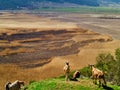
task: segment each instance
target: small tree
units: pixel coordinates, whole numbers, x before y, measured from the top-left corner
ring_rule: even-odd
[[[114,76],[114,64],[117,62],[113,59],[115,58],[109,53],[105,54],[107,53],[101,53],[103,54],[99,54],[97,58],[96,57],[97,61],[96,67],[98,67],[98,68],[103,70],[106,76],[107,81],[112,81]]]
[[[120,48],[119,48],[118,49],[117,48],[115,52],[116,60],[115,69],[116,73],[115,71],[114,82],[118,85],[120,85]]]
[[[90,77],[91,75],[91,71],[89,67],[85,67],[81,69],[80,70],[81,74],[86,77]]]
[[[115,50],[115,60],[114,57],[110,54],[99,54],[97,58],[97,62],[96,66],[101,69],[105,72],[106,72],[106,75],[107,81],[111,81],[115,84],[120,85],[120,48],[119,48]]]
[[[107,71],[111,69],[112,67],[111,66],[113,62],[115,62],[114,58],[109,52],[108,54],[102,53],[104,54],[99,54],[97,58],[95,59],[97,59],[97,63],[96,66],[104,71]]]
[[[120,48],[116,49],[115,53],[116,57],[116,60],[119,61],[120,61]]]

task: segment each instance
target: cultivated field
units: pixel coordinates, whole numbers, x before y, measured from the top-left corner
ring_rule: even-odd
[[[0,82],[0,90],[3,90],[4,85],[7,81],[22,80],[26,82],[26,84],[30,81],[35,80],[37,81],[51,77],[54,77],[63,74],[63,70],[64,62],[69,60],[71,67],[72,70],[79,69],[89,64],[93,64],[96,63],[96,56],[100,53],[104,53],[109,52],[113,53],[116,48],[120,47],[120,35],[119,31],[120,27],[119,24],[119,20],[115,18],[111,19],[112,18],[100,18],[104,15],[100,16],[95,14],[91,14],[67,13],[48,13],[44,12],[35,14],[33,13],[26,14],[25,12],[19,13],[0,12],[0,17]]]

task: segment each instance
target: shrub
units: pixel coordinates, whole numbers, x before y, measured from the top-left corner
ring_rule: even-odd
[[[91,71],[89,67],[85,67],[81,69],[80,72],[83,76],[88,77],[92,76],[91,75]]]
[[[96,57],[97,62],[96,66],[104,71],[109,71],[107,70],[111,68],[111,64],[116,61],[114,59],[114,58],[109,52],[108,54],[104,53],[103,54],[99,54],[97,58]]]
[[[120,85],[120,48],[119,48],[115,50],[115,59],[114,56],[113,57],[110,53],[106,54],[105,53],[99,54],[97,58],[96,57],[97,62],[96,67],[98,67],[98,68],[103,70],[105,73],[105,74],[107,81],[113,82],[113,84],[115,84]]]
[[[120,48],[118,48],[117,50],[116,48],[115,54],[116,60],[116,64],[114,65],[115,69],[114,72],[115,70],[114,83],[117,83],[115,84],[120,85]]]
[[[114,71],[115,67],[114,66],[116,62],[113,56],[109,53],[105,54],[107,53],[102,53],[104,54],[99,54],[97,58],[96,57],[97,61],[96,67],[97,67],[102,70],[105,74],[106,78],[108,81],[112,81],[114,76]]]
[[[120,61],[120,48],[116,49],[115,53],[116,57],[116,60],[119,61]]]
[[[32,80],[28,82],[30,83],[28,84],[31,84],[37,81],[33,80]]]

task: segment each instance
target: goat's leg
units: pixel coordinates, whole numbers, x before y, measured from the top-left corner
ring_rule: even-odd
[[[65,80],[65,81],[69,81],[69,73],[66,73]]]
[[[94,85],[95,83],[95,79],[92,75],[91,77],[92,78]]]
[[[95,80],[95,86],[97,83],[97,76],[94,76]]]
[[[93,82],[96,86],[97,83],[97,77],[96,76],[92,76]]]
[[[93,78],[93,82],[96,86],[97,82],[97,78]]]
[[[99,77],[99,87],[101,87],[101,79]]]
[[[105,77],[103,77],[104,84],[106,87],[106,82]]]
[[[91,77],[93,80],[94,85],[95,83],[95,76],[92,75]]]
[[[95,84],[97,84],[97,78],[95,78]]]
[[[93,77],[93,82],[95,85],[95,79]]]

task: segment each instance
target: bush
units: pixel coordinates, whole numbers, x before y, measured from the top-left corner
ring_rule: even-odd
[[[83,76],[88,77],[92,76],[91,75],[91,71],[89,67],[85,67],[81,69],[80,72]]]
[[[115,53],[116,57],[116,60],[119,61],[120,61],[120,48],[116,49]]]
[[[116,64],[114,65],[115,69],[114,72],[115,70],[114,83],[117,83],[115,84],[120,85],[120,48],[116,49],[115,55],[116,59]]]
[[[115,84],[120,85],[120,48],[119,48],[115,50],[115,59],[114,56],[109,53],[107,54],[103,53],[98,55],[97,59],[96,57],[97,62],[96,67],[97,67],[105,72],[105,74],[107,81],[113,82],[113,84]]]
[[[113,56],[109,53],[105,54],[106,53],[103,54],[99,54],[97,58],[97,62],[96,67],[97,67],[102,70],[105,74],[107,81],[112,81],[114,74],[114,66],[116,62]]]
[[[31,84],[37,81],[33,80],[32,80],[28,82],[30,83],[28,84]]]

